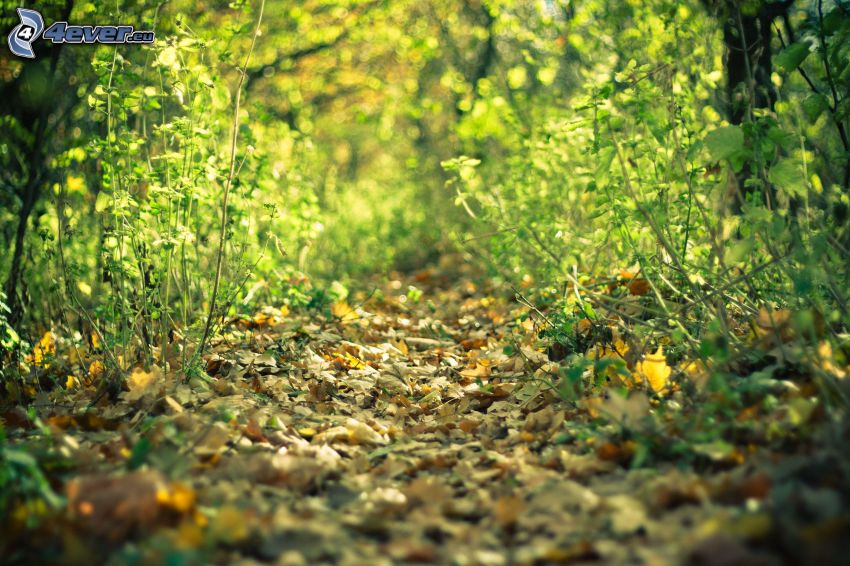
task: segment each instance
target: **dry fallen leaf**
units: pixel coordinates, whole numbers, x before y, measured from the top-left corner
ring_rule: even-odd
[[[150,401],[158,397],[164,387],[165,383],[164,377],[160,369],[155,365],[148,373],[141,368],[135,368],[127,381],[129,390],[124,395],[124,400],[129,403],[134,403],[143,399]]]
[[[224,423],[217,421],[207,428],[198,442],[194,452],[202,456],[210,456],[219,452],[225,447],[230,438],[230,430]]]
[[[88,375],[89,379],[93,381],[101,378],[105,374],[106,369],[103,363],[99,360],[94,360],[90,365],[88,371]]]
[[[353,444],[361,444],[384,445],[389,442],[385,435],[380,434],[366,424],[350,417],[346,423],[346,428],[348,432],[348,439]]]
[[[231,544],[237,543],[247,538],[250,533],[244,512],[238,508],[232,505],[223,505],[217,512],[210,524],[210,535],[214,540],[218,540]]]
[[[493,512],[496,523],[503,529],[507,530],[513,528],[523,511],[525,506],[521,497],[517,496],[500,497],[496,502]]]
[[[328,477],[336,473],[340,465],[341,456],[329,446],[314,447],[310,446],[290,452],[283,451],[273,455],[265,454],[257,454],[246,461],[242,461],[235,465],[233,473],[242,478],[247,477],[253,481],[265,484],[283,486],[298,492],[305,492],[316,488]]]
[[[195,493],[192,489],[181,484],[169,484],[158,471],[143,471],[115,477],[103,476],[87,476],[76,478],[69,483],[67,490],[69,503],[68,510],[71,516],[84,532],[112,541],[118,541],[132,532],[149,530],[161,523],[169,522],[194,510]]]
[[[630,294],[635,296],[639,296],[647,294],[650,291],[651,287],[646,279],[632,279],[627,285]]]

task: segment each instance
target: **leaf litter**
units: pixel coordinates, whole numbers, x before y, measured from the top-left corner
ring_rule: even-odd
[[[114,403],[104,398],[87,411],[97,392],[72,374],[62,388],[40,394],[34,414],[13,407],[2,415],[10,442],[40,455],[51,489],[65,498],[53,508],[18,505],[4,531],[0,551],[8,562],[122,563],[431,564],[479,565],[608,563],[615,564],[764,564],[830,562],[850,528],[847,456],[819,446],[817,422],[825,419],[821,402],[805,393],[804,352],[790,346],[793,338],[774,328],[787,315],[757,318],[754,336],[769,361],[747,369],[749,396],[739,414],[709,413],[692,403],[718,403],[702,361],[672,362],[662,346],[642,350],[613,331],[602,340],[589,340],[584,357],[598,364],[571,378],[575,357],[565,357],[540,341],[540,327],[527,307],[468,279],[447,288],[432,271],[414,277],[422,296],[410,301],[401,279],[386,284],[380,297],[357,306],[338,302],[326,318],[313,311],[266,309],[252,319],[234,321],[204,360],[205,374],[188,380],[172,371],[133,369]],[[63,367],[57,337],[48,332],[30,362]],[[819,368],[843,379],[848,370],[821,346]],[[712,436],[699,427],[719,416],[729,419],[728,435]],[[640,280],[631,281],[631,295],[644,295]],[[593,334],[593,324],[584,324],[578,331]]]

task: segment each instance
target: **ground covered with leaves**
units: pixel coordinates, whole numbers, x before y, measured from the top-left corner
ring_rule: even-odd
[[[826,371],[840,381],[847,373],[823,347],[794,335],[780,311],[741,324],[752,350],[726,362],[722,384],[701,360],[678,359],[661,344],[640,344],[624,323],[597,306],[595,322],[581,321],[560,337],[552,338],[553,312],[537,308],[516,289],[495,288],[480,280],[430,270],[391,281],[322,310],[266,308],[252,317],[233,319],[205,358],[205,372],[188,380],[183,374],[135,369],[120,392],[98,391],[103,364],[76,357],[60,333],[47,334],[29,362],[37,381],[31,408],[5,407],[2,469],[8,517],[0,541],[3,563],[43,562],[137,564],[403,564],[422,563],[474,565],[607,563],[616,564],[841,564],[840,544],[850,532],[850,463],[844,449],[847,427],[833,420],[817,377]],[[616,286],[639,302],[642,283],[624,274]],[[89,364],[89,376],[74,369]]]

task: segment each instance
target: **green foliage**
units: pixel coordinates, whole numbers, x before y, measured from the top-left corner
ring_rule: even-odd
[[[507,159],[484,161],[462,158],[443,162],[459,200],[479,226],[465,244],[490,257],[493,270],[516,285],[526,276],[538,282],[538,289],[565,285],[605,305],[605,317],[631,326],[639,319],[637,341],[647,347],[661,336],[673,336],[695,354],[717,332],[728,342],[737,343],[741,335],[731,330],[734,318],[752,316],[764,307],[785,306],[824,313],[832,326],[831,341],[847,324],[846,258],[847,222],[832,214],[847,198],[844,177],[847,159],[836,152],[846,120],[832,115],[833,124],[816,121],[834,105],[820,92],[844,72],[845,65],[832,55],[846,50],[846,41],[829,34],[816,5],[803,3],[794,21],[806,30],[804,41],[779,50],[774,62],[784,75],[806,67],[806,80],[785,84],[775,110],[754,109],[752,119],[739,125],[723,122],[718,91],[723,73],[719,23],[698,5],[659,1],[623,4],[614,10],[589,1],[575,8],[568,34],[581,22],[595,22],[595,38],[567,36],[582,45],[583,88],[565,94],[565,103],[530,123],[510,125],[522,143]],[[634,270],[647,280],[646,296],[619,296],[599,291],[597,284],[625,269]],[[570,346],[571,323],[556,323],[552,340]],[[824,81],[814,94],[805,81]],[[633,29],[623,32],[623,21],[629,21]]]
[[[24,521],[27,527],[32,528],[51,511],[61,508],[64,500],[54,492],[37,459],[30,450],[20,446],[11,446],[7,441],[4,427],[0,424],[0,516],[8,520],[10,513],[15,513],[15,521]]]
[[[28,293],[47,298],[31,315],[36,320],[52,310],[96,337],[107,364],[123,371],[137,363],[166,365],[166,358],[187,365],[185,342],[197,333],[211,292],[211,278],[218,246],[217,218],[221,215],[222,191],[230,172],[229,132],[233,124],[233,90],[243,57],[233,55],[234,45],[246,46],[246,27],[256,15],[249,7],[212,16],[204,25],[186,25],[185,6],[173,5],[161,12],[140,5],[120,14],[88,4],[72,14],[79,21],[104,18],[132,21],[139,27],[158,28],[156,45],[116,50],[106,46],[76,51],[73,55],[91,57],[90,63],[59,70],[60,77],[74,84],[68,102],[78,132],[46,163],[52,173],[49,198],[39,220],[40,241],[27,275]],[[223,279],[214,320],[259,299],[256,290],[267,289],[266,300],[284,290],[263,282],[294,271],[294,266],[280,261],[290,250],[300,250],[316,234],[316,203],[310,142],[277,123],[248,123],[240,116],[235,178],[228,208]],[[277,140],[256,150],[259,135]],[[172,340],[176,328],[184,340]]]
[[[775,62],[780,69],[786,73],[789,73],[797,69],[810,54],[809,44],[798,42],[787,47],[775,57]]]
[[[745,138],[743,130],[737,126],[724,126],[710,131],[705,135],[704,142],[711,157],[716,161],[722,161],[740,155],[744,150],[744,144]]]
[[[11,325],[7,318],[8,314],[10,313],[10,309],[4,301],[6,297],[4,293],[0,291],[0,356],[5,358],[21,348],[23,343],[20,337],[16,331]]]

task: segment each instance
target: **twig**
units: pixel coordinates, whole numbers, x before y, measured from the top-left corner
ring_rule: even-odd
[[[221,212],[220,238],[216,261],[216,269],[208,313],[202,338],[197,353],[200,358],[207,343],[216,309],[216,301],[221,278],[221,274],[225,248],[227,225],[227,209],[229,193],[236,173],[236,157],[239,123],[239,115],[241,107],[241,96],[246,77],[247,68],[254,50],[262,21],[265,4],[265,0],[261,0],[259,14],[256,27],[253,35],[250,48],[243,65],[239,70],[240,78],[237,87],[231,139],[231,145],[230,168],[223,192]]]

